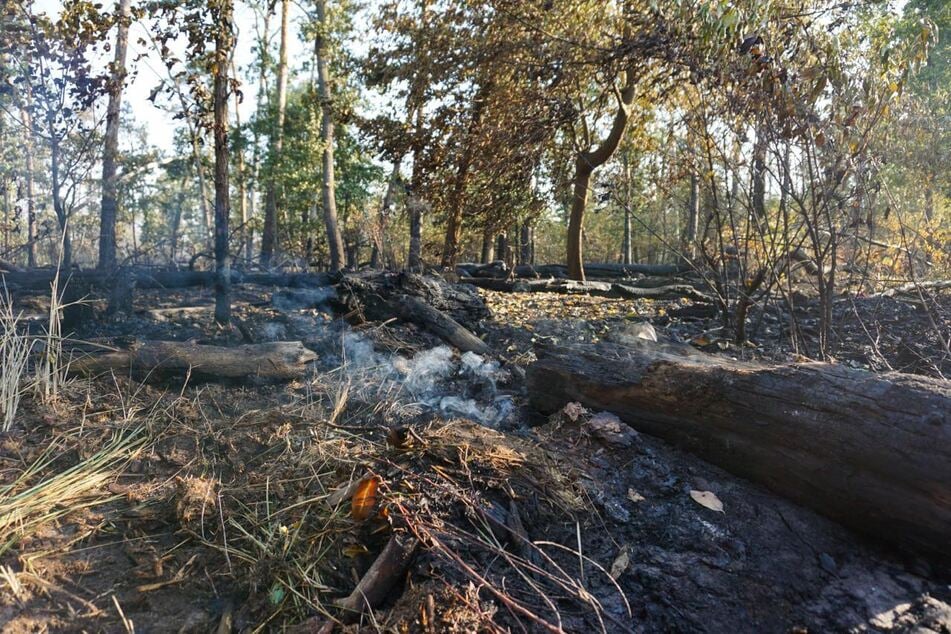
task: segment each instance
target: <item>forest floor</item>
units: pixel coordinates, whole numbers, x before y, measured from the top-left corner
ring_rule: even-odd
[[[793,359],[780,321],[764,317],[748,347],[729,344],[711,320],[682,318],[684,303],[482,292],[494,317],[477,326],[496,358],[459,354],[416,326],[394,322],[349,326],[326,309],[321,289],[296,293],[246,285],[235,290],[239,329],[227,332],[211,327],[209,315],[149,315],[148,309],[211,304],[211,290],[139,291],[136,315],[86,324],[74,336],[103,345],[122,345],[138,339],[220,342],[300,340],[320,356],[311,375],[282,385],[174,382],[142,384],[121,376],[69,380],[53,399],[25,399],[13,430],[0,436],[0,632],[26,632],[485,631],[646,632],[951,632],[951,575],[921,559],[889,550],[664,443],[615,424],[610,415],[572,406],[544,421],[526,408],[523,377],[535,341],[623,340],[635,323],[651,322],[660,337],[689,342],[714,353],[746,358]],[[882,297],[840,302],[837,359],[852,366],[949,376],[951,363],[938,341],[951,313],[951,294],[945,292],[927,311],[921,301]],[[351,620],[333,602],[349,594],[393,535],[422,544],[383,604]],[[21,297],[18,307],[41,316],[47,308],[41,297]],[[811,328],[808,310],[799,322]]]

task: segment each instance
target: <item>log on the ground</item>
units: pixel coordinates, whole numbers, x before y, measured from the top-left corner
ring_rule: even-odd
[[[209,318],[213,315],[215,306],[212,303],[207,305],[150,309],[143,311],[143,315],[154,321],[161,322],[177,321],[192,318]]]
[[[350,595],[337,601],[336,605],[348,613],[344,615],[348,620],[356,617],[366,609],[375,609],[386,599],[390,592],[403,578],[419,544],[418,540],[411,536],[401,536],[393,535],[369,569],[363,576],[356,587]]]
[[[531,403],[542,412],[554,412],[572,400],[593,409],[612,411],[633,428],[671,442],[735,474],[754,481],[858,530],[951,562],[951,382],[914,375],[871,373],[823,363],[772,365],[746,363],[703,354],[686,347],[643,342],[629,347],[598,345],[537,349],[539,357],[526,374]]]
[[[415,323],[425,328],[462,352],[473,352],[484,355],[490,352],[488,345],[469,330],[445,314],[437,310],[417,297],[404,295],[393,299],[396,315],[401,319]]]
[[[598,281],[577,281],[560,279],[540,280],[511,280],[474,277],[465,281],[475,286],[490,290],[505,292],[546,292],[571,295],[586,295],[613,298],[669,300],[687,298],[699,302],[711,303],[712,299],[688,284],[671,285],[658,287],[640,288],[633,285]]]
[[[139,379],[153,378],[157,380],[172,378],[225,379],[251,378],[269,380],[290,380],[301,376],[318,356],[298,341],[275,342],[228,347],[198,344],[191,342],[149,341],[140,343],[128,349],[89,355],[74,360],[69,367],[70,373],[91,375],[112,372],[131,375]]]
[[[441,278],[402,273],[365,273],[345,276],[337,288],[337,295],[332,301],[337,310],[357,320],[385,321],[394,318],[418,324],[463,351],[473,351],[482,354],[488,352],[488,347],[471,330],[479,326],[479,322],[491,315],[484,301],[475,288],[466,284],[450,284]]]
[[[455,268],[458,274],[465,277],[486,278],[504,278],[508,277],[529,278],[556,278],[563,279],[568,277],[566,265],[558,264],[534,265],[517,265],[512,272],[502,261],[495,261],[487,264],[460,264]],[[639,264],[589,263],[584,265],[585,275],[590,278],[621,278],[639,275],[658,276],[668,276],[681,274],[692,270],[688,264]]]
[[[188,271],[142,268],[124,269],[123,275],[127,276],[133,286],[137,288],[183,288],[195,286],[212,286],[214,282],[214,271]],[[245,283],[272,286],[305,287],[326,285],[332,283],[333,277],[327,274],[293,273],[243,272],[238,270],[231,270],[232,285]],[[18,272],[0,272],[0,276],[9,288],[24,291],[48,292],[56,274],[56,269],[29,269]],[[100,287],[109,289],[115,282],[117,276],[95,271],[73,271],[60,271],[59,278],[59,289],[72,284],[86,288]]]

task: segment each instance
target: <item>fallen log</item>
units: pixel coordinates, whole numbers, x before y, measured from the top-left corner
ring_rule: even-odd
[[[745,477],[843,524],[892,543],[951,562],[951,382],[899,373],[876,374],[823,363],[776,365],[746,363],[699,353],[687,347],[644,342],[625,347],[602,344],[559,348],[538,347],[538,360],[528,369],[527,382],[531,405],[543,412],[553,412],[574,400],[592,409],[612,411],[631,427],[673,443],[739,476]]]
[[[147,341],[127,349],[90,355],[74,360],[69,367],[70,374],[94,375],[109,372],[129,374],[138,379],[196,378],[201,379],[227,379],[250,378],[281,381],[293,379],[304,375],[308,364],[318,357],[298,341],[275,342],[228,347],[198,344],[193,342]]]
[[[463,352],[470,351],[482,354],[489,352],[488,346],[471,331],[469,325],[477,326],[481,320],[490,316],[490,312],[475,288],[465,284],[449,284],[440,278],[410,274],[375,273],[345,276],[337,288],[337,295],[332,301],[338,312],[373,321],[385,321],[394,317],[420,325]]]
[[[393,535],[350,595],[335,602],[337,606],[348,613],[344,616],[349,620],[357,617],[366,609],[375,609],[384,601],[396,584],[402,580],[419,544],[418,540],[411,536],[401,536]]]
[[[621,278],[639,275],[658,276],[667,276],[676,275],[690,271],[691,267],[687,264],[639,264],[589,263],[584,265],[586,277],[593,278]],[[506,278],[511,272],[501,260],[486,264],[461,264],[456,266],[456,271],[460,276],[480,278]],[[524,278],[568,278],[567,266],[559,264],[549,264],[545,265],[519,265],[515,267],[513,277]]]
[[[214,271],[194,271],[160,270],[144,268],[134,268],[123,271],[133,286],[144,289],[155,288],[183,288],[195,286],[212,286],[214,282]],[[328,274],[248,272],[232,270],[231,276],[232,284],[252,283],[261,285],[294,287],[323,286],[332,283],[333,278]],[[48,291],[56,273],[55,269],[35,269],[16,272],[0,272],[0,276],[9,288],[24,291]],[[97,271],[60,271],[60,288],[73,284],[86,288],[95,287],[110,287],[117,277]]]
[[[485,289],[503,292],[546,292],[571,295],[586,295],[613,298],[667,300],[686,298],[699,302],[712,303],[713,299],[687,284],[683,284],[643,288],[627,284],[593,281],[579,281],[558,279],[540,280],[511,280],[473,277],[466,279],[466,283]]]
[[[473,352],[484,355],[491,351],[487,344],[466,328],[445,314],[437,310],[416,297],[404,295],[394,299],[395,312],[397,316],[405,321],[409,321],[422,326],[462,352]]]

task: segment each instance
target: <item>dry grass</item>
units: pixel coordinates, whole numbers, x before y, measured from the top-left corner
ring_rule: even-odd
[[[9,431],[13,425],[23,391],[23,385],[33,347],[33,339],[20,331],[21,314],[14,312],[12,300],[5,286],[0,297],[0,430]]]
[[[42,344],[40,358],[35,367],[34,392],[43,403],[49,403],[59,396],[61,386],[65,383],[68,363],[64,356],[63,343],[61,324],[63,310],[66,306],[63,302],[63,295],[65,288],[61,291],[59,287],[60,283],[60,272],[58,267],[51,285],[48,322]]]
[[[87,458],[64,470],[50,473],[52,466],[61,455],[64,444],[53,442],[8,485],[0,487],[0,554],[4,553],[23,539],[43,527],[77,511],[105,503],[116,498],[106,487],[145,444],[147,437],[142,426],[127,432],[116,432],[104,446]]]

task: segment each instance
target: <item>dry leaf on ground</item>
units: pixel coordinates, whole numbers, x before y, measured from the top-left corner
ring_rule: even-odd
[[[723,504],[715,494],[709,491],[690,490],[690,495],[693,500],[704,507],[717,512],[725,513]]]

